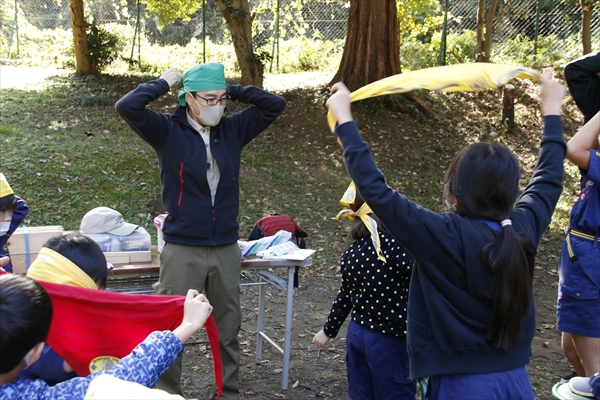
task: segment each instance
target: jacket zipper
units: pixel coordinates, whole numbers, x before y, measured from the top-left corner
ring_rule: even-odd
[[[180,192],[178,202],[178,207],[180,207],[182,196],[183,186],[184,182],[183,177],[183,172],[184,162],[181,162],[180,165],[179,181],[180,185]]]

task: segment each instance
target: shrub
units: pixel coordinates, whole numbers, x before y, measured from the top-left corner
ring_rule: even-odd
[[[97,24],[95,18],[94,18],[91,23],[86,21],[85,27],[86,26],[88,49],[88,56],[90,57],[94,69],[99,72],[103,71],[118,57],[119,51],[123,46],[118,35],[112,33]]]

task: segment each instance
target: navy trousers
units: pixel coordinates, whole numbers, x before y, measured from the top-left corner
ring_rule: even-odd
[[[364,327],[351,320],[346,337],[347,347],[346,359],[347,365],[348,393],[350,398],[354,400],[378,400],[407,399],[414,400],[416,392],[416,382],[409,380],[409,362],[405,337],[390,336]]]

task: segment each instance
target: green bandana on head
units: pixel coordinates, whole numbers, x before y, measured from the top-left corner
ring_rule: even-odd
[[[225,80],[224,71],[224,67],[222,64],[214,63],[206,63],[194,66],[185,71],[182,78],[183,89],[179,92],[178,97],[180,104],[185,107],[187,104],[185,98],[185,94],[188,92],[193,92],[222,89],[226,89],[227,85]]]

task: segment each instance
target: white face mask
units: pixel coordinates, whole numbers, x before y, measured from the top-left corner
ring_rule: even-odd
[[[210,106],[206,107],[199,104],[197,100],[194,97],[194,101],[198,107],[200,111],[200,115],[196,114],[192,107],[190,107],[192,112],[199,120],[202,125],[212,127],[217,125],[222,117],[224,113],[225,106]]]
[[[0,236],[5,235],[8,231],[10,227],[10,222],[0,222]]]

